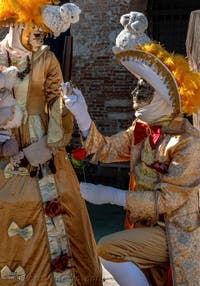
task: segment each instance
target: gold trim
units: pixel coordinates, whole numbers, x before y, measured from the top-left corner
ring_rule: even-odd
[[[168,68],[155,56],[147,52],[142,51],[138,50],[126,50],[128,51],[123,51],[117,54],[116,53],[116,58],[122,65],[124,60],[125,61],[129,61],[133,59],[141,60],[142,63],[152,68],[153,71],[157,73],[160,77],[161,79],[165,79],[164,82],[167,87],[169,91],[169,96],[172,102],[173,110],[174,108],[174,113],[178,114],[181,110],[181,102],[177,84],[172,74]]]

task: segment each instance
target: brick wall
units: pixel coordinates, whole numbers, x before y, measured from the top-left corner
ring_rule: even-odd
[[[78,0],[73,2],[80,7],[82,11],[79,23],[72,26],[71,32],[74,38],[73,55],[72,80],[81,88],[88,104],[90,114],[100,130],[106,135],[110,135],[128,127],[131,123],[133,119],[133,113],[130,92],[135,83],[134,77],[127,72],[122,66],[117,63],[111,49],[115,43],[115,39],[117,35],[122,29],[119,21],[122,14],[127,13],[131,10],[144,10],[147,0],[117,0],[113,1],[109,0]],[[0,29],[0,40],[5,34],[5,29]]]
[[[0,31],[0,41],[4,38],[8,31],[8,28],[1,28]]]
[[[78,0],[74,2],[81,8],[82,12],[79,23],[73,26],[71,31],[74,38],[73,55],[72,79],[82,91],[86,99],[91,116],[100,130],[106,135],[110,135],[128,127],[131,123],[133,119],[132,101],[130,95],[130,91],[134,85],[135,79],[121,66],[117,63],[112,52],[112,48],[115,43],[116,35],[123,29],[119,22],[121,15],[129,12],[133,1],[127,0],[117,0],[113,1],[103,0]]]

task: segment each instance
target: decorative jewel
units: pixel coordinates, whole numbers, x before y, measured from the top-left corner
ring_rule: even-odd
[[[29,74],[31,70],[31,62],[29,56],[27,56],[27,65],[25,69],[23,69],[25,70],[21,72],[17,72],[17,77],[21,79],[22,81],[25,77],[25,76]]]
[[[23,71],[19,72],[18,70],[17,75],[17,77],[21,80],[23,80],[26,76],[27,75],[30,73],[31,69],[31,61],[28,55],[26,58],[27,63],[26,66],[26,67]],[[12,63],[10,56],[8,52],[7,53],[8,61],[8,65],[10,66],[15,65],[16,67],[17,63],[18,62],[14,61]]]

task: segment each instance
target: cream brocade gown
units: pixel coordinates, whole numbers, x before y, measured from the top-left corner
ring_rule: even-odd
[[[78,180],[65,151],[62,145],[69,140],[73,128],[71,115],[68,111],[66,116],[62,118],[62,100],[60,96],[60,85],[62,77],[59,65],[55,57],[45,46],[33,56],[31,73],[22,80],[17,79],[14,90],[17,101],[24,112],[24,121],[22,127],[18,130],[13,131],[21,147],[25,147],[47,134],[49,145],[57,149],[55,156],[56,175],[50,173],[48,167],[43,167],[44,176],[41,180],[29,176],[13,175],[6,180],[4,173],[9,160],[0,158],[0,210],[1,222],[0,227],[1,231],[0,258],[0,286],[6,286],[17,285],[32,286],[102,286],[101,268],[96,251],[96,244],[84,200],[81,198]],[[18,67],[23,71],[26,65],[25,60],[16,61]],[[0,64],[8,65],[5,53],[0,55]],[[48,114],[44,111],[48,109]]]

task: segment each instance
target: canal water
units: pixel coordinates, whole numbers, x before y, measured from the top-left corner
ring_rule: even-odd
[[[96,241],[98,242],[98,240],[102,237],[111,233],[119,231],[124,229],[125,212],[123,208],[108,204],[102,205],[94,205],[90,203],[86,203],[87,205],[88,210],[93,229]]]

